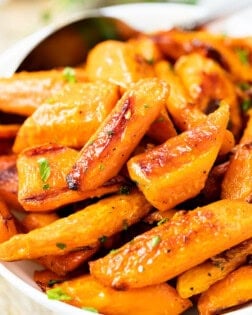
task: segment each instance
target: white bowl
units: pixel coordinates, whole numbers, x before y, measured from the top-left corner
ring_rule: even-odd
[[[167,29],[182,22],[189,22],[200,16],[204,16],[206,13],[205,7],[178,4],[152,3],[141,4],[121,5],[101,9],[99,12],[106,16],[116,17],[121,19],[133,27],[139,30],[149,32]],[[93,314],[93,313],[76,308],[62,302],[49,300],[45,294],[43,294],[33,281],[33,271],[41,267],[30,261],[18,261],[20,262],[0,263],[0,275],[6,279],[14,286],[38,303],[51,310],[61,315],[76,315]],[[0,58],[0,76],[11,75],[15,70],[21,61],[20,56],[26,52],[38,42],[45,37],[55,25],[46,28],[26,38],[5,53]],[[252,15],[252,7],[251,10],[246,10],[246,17],[245,21],[241,14],[217,24],[212,29],[234,35],[243,35],[243,30],[248,30],[246,23],[250,23]],[[244,315],[252,315],[252,306],[248,306],[241,309],[227,314]],[[84,12],[77,17],[72,18],[75,20],[89,14],[88,12]],[[196,314],[196,310],[189,313]],[[250,12],[250,18],[247,17]],[[92,11],[92,15],[96,12]],[[234,19],[235,23],[232,22]]]

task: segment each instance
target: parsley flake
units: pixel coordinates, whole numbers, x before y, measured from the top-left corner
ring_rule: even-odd
[[[66,244],[58,242],[57,244],[56,242],[56,246],[60,249],[62,250],[66,248]]]
[[[119,250],[117,249],[113,249],[111,250],[110,250],[109,254],[113,254],[117,252]]]
[[[50,186],[47,182],[46,184],[44,184],[42,188],[44,189],[42,190],[47,190],[51,187]]]
[[[69,83],[76,83],[77,79],[76,81],[76,74],[75,69],[74,69],[70,67],[65,67],[63,71],[63,76],[65,80]]]
[[[52,288],[54,289],[47,290],[46,294],[47,294],[48,299],[54,300],[67,301],[72,300],[72,297],[63,292],[61,288]]]
[[[159,117],[154,121],[157,123],[164,122],[165,118],[164,120],[164,117],[161,116]]]
[[[127,231],[125,230],[127,230],[129,226],[127,221],[125,218],[122,223],[123,230]]]
[[[113,130],[109,130],[108,132],[107,130],[107,135],[112,136],[114,135],[114,131]]]
[[[99,238],[98,239],[100,243],[105,243],[107,240],[107,236],[103,235],[105,236],[102,236]]]
[[[105,165],[103,164],[99,164],[99,170],[101,171],[105,169]]]
[[[129,195],[130,193],[130,188],[127,186],[124,185],[120,187],[119,190],[119,194]]]
[[[147,64],[152,65],[154,64],[154,58],[146,58],[145,61]]]
[[[39,169],[41,180],[45,183],[48,179],[50,175],[51,172],[50,167],[50,166],[47,159],[43,157],[39,159],[38,158]]]
[[[247,100],[243,100],[242,104],[241,102],[241,107],[244,112],[248,111],[252,106],[252,100],[250,99],[245,99]]]
[[[161,242],[161,240],[160,236],[157,235],[153,237],[151,241],[151,245],[153,249],[154,248]]]
[[[235,51],[240,61],[243,65],[248,65],[249,63],[249,52],[246,50],[241,48],[237,48]]]
[[[95,142],[92,140],[88,141],[87,144],[88,146],[93,144]]]
[[[167,218],[163,218],[157,222],[157,226],[159,226],[163,224],[169,220]]]
[[[92,307],[82,307],[82,310],[86,310],[90,312],[97,313],[98,313],[98,310]]]
[[[239,88],[243,91],[245,91],[249,90],[251,86],[250,85],[250,84],[246,82],[242,82],[238,84]]]

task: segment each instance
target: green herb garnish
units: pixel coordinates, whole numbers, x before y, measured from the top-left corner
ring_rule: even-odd
[[[107,135],[112,136],[114,135],[114,131],[112,130],[108,131],[107,130]]]
[[[99,238],[98,239],[100,243],[105,243],[107,240],[107,236],[103,235],[105,236],[102,236]]]
[[[167,218],[163,218],[157,222],[157,226],[159,226],[163,224],[169,220]]]
[[[252,109],[252,100],[250,99],[245,99],[247,100],[243,100],[242,104],[241,102],[241,107],[244,112],[248,111],[251,107]]]
[[[113,249],[111,250],[110,250],[109,254],[113,254],[117,252],[119,250],[117,249]]]
[[[70,67],[65,67],[67,68],[64,68],[63,72],[63,76],[65,80],[69,83],[76,83],[77,79],[76,81],[76,73],[74,69]]]
[[[124,185],[120,187],[119,190],[119,194],[128,195],[130,194],[130,188],[128,186],[124,186]]]
[[[154,63],[154,58],[147,58],[149,59],[145,59],[145,62],[150,65],[153,65]]]
[[[161,116],[159,117],[155,120],[156,123],[163,122],[164,122],[164,117]]]
[[[243,65],[248,65],[249,63],[249,52],[246,50],[241,48],[237,48],[235,51],[240,61]]]
[[[105,169],[105,165],[103,164],[99,164],[99,166],[98,166],[100,171],[104,170]]]
[[[58,242],[57,244],[56,242],[56,246],[60,249],[62,250],[66,248],[66,244]]]
[[[92,140],[88,141],[87,144],[88,146],[93,144],[95,142]]]
[[[158,236],[154,236],[151,241],[151,244],[152,248],[156,247],[161,241],[161,240],[160,236],[156,235]]]
[[[125,220],[127,219],[123,220],[122,224],[123,230],[127,231],[125,230],[127,230],[129,226],[127,220]]]
[[[80,308],[83,310],[87,310],[87,311],[95,313],[98,313],[98,310],[92,307],[84,307]]]
[[[43,184],[42,188],[44,189],[42,190],[47,190],[51,187],[50,186],[47,182],[46,184]]]
[[[38,158],[39,169],[41,180],[45,183],[48,179],[50,175],[50,167],[47,159],[43,157],[39,159]]]
[[[68,295],[61,290],[61,288],[52,288],[54,289],[47,290],[47,292],[46,293],[48,298],[54,300],[67,301],[72,300],[72,297]]]
[[[250,87],[251,87],[249,83],[245,82],[242,82],[238,84],[239,88],[243,91],[248,91],[246,90],[250,89]]]

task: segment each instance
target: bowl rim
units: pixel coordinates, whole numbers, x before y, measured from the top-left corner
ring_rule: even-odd
[[[59,28],[67,23],[77,21],[84,17],[88,17],[97,15],[101,15],[113,17],[121,19],[130,25],[136,28],[139,21],[135,21],[137,13],[140,9],[141,15],[148,11],[148,14],[155,16],[162,8],[162,17],[168,13],[174,15],[179,10],[185,10],[188,18],[193,18],[198,14],[204,15],[206,13],[205,9],[200,6],[196,5],[173,3],[158,3],[144,3],[124,4],[89,10],[70,16],[68,19],[56,24],[54,23],[36,32],[21,40],[15,45],[9,49],[0,56],[0,76],[7,76],[13,74],[15,71],[15,66],[21,61],[17,60],[14,66],[9,64],[9,68],[8,69],[8,60],[13,60],[17,51],[24,50],[34,45],[46,37],[51,31],[53,29]],[[15,267],[27,263],[26,261],[19,262],[0,262],[0,275],[21,292],[39,304],[52,311],[61,315],[90,315],[95,313],[86,311],[59,301],[49,300],[46,295],[38,288],[30,284],[18,275],[18,268],[15,273],[10,266]],[[252,306],[249,306],[226,314],[233,315],[247,315],[251,314]],[[166,21],[167,28],[171,27],[170,21]],[[4,63],[7,66],[5,70],[1,69]],[[165,29],[165,26],[161,26],[160,29]],[[158,29],[154,27],[153,31],[157,31]],[[128,19],[133,16],[133,20]]]

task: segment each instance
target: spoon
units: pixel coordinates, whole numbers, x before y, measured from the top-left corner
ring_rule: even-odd
[[[181,27],[185,29],[195,29],[200,25],[204,25],[215,20],[225,17],[238,10],[252,4],[252,0],[245,0],[241,1],[233,0],[229,0],[227,6],[227,1],[219,0],[207,6],[195,6],[174,4],[154,3],[148,3],[125,5],[121,5],[82,12],[61,23],[50,25],[26,38],[0,56],[0,76],[8,76],[17,71],[33,71],[50,69],[54,67],[73,66],[84,62],[86,56],[89,50],[96,44],[101,41],[108,39],[126,40],[142,31],[159,30],[174,27]],[[131,22],[132,20],[137,21],[137,25]],[[157,25],[152,25],[154,20]],[[137,14],[140,18],[135,18]]]

